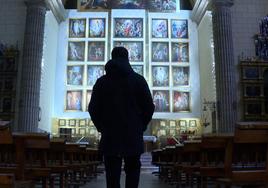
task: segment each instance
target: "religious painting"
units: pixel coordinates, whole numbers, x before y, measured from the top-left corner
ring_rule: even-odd
[[[188,37],[188,21],[186,20],[182,20],[178,19],[174,20],[172,18],[171,23],[171,38],[182,39],[187,39]]]
[[[68,92],[67,90],[66,99],[66,110],[75,111],[82,111],[82,90],[69,90]]]
[[[78,6],[77,6],[79,11],[92,11],[94,10],[99,11],[103,11],[103,9],[108,9],[109,7],[108,0],[78,0]]]
[[[3,81],[3,90],[9,90],[10,91],[15,89],[15,84],[17,84],[13,81],[15,81],[14,78],[10,77],[11,78],[5,78]],[[1,91],[1,87],[0,89]]]
[[[66,119],[59,119],[58,122],[58,126],[66,126]]]
[[[105,18],[90,18],[89,21],[89,37],[92,38],[104,38],[105,36]]]
[[[153,86],[156,87],[168,87],[169,85],[169,66],[152,66],[152,74]]]
[[[95,41],[93,42],[88,42],[88,61],[104,61],[105,59],[105,42],[99,41]]]
[[[176,10],[176,0],[148,0],[148,7],[150,11],[163,12],[175,12]]]
[[[153,102],[155,106],[155,112],[168,112],[170,111],[169,106],[170,106],[169,97],[169,91],[167,90],[154,90],[153,93]]]
[[[168,36],[168,20],[166,19],[152,19],[152,38],[167,38]]]
[[[79,127],[85,127],[87,124],[87,119],[79,119]]]
[[[175,129],[176,127],[176,121],[175,120],[171,120],[170,119],[169,124],[170,129]]]
[[[144,74],[143,69],[143,65],[131,65],[131,66],[134,71],[142,76],[143,76],[143,72]]]
[[[68,44],[68,61],[84,61],[85,53],[85,42],[79,41],[78,42],[74,41],[69,41]]]
[[[173,94],[173,112],[189,112],[190,110],[190,93],[188,92],[174,91]]]
[[[85,33],[86,29],[86,19],[69,19],[69,38],[85,38],[86,32]]]
[[[91,99],[92,94],[92,90],[87,90],[86,93],[86,105],[87,107]]]
[[[168,42],[152,42],[152,61],[155,62],[168,62],[169,60],[169,46]]]
[[[12,98],[10,97],[3,97],[2,100],[2,111],[5,112],[11,112],[13,109],[13,105]]]
[[[178,42],[178,43],[173,42],[171,43],[172,53],[172,62],[189,62],[189,44],[187,43]]]
[[[244,96],[247,97],[261,97],[263,95],[263,91],[262,91],[263,89],[262,84],[258,84],[254,83],[255,84],[244,84]]]
[[[179,120],[179,124],[180,128],[186,128],[187,127],[187,123],[186,120]]]
[[[173,86],[185,86],[189,85],[189,67],[185,67],[173,66],[172,68],[172,72]]]
[[[142,9],[146,8],[146,0],[114,0],[112,1],[111,2],[111,7],[114,9]]]
[[[86,128],[79,128],[78,132],[79,130],[79,135],[82,136],[84,136],[86,133]]]
[[[259,67],[253,67],[249,66],[247,67],[243,67],[243,74],[242,72],[243,76],[243,79],[259,79],[260,77],[260,72]]]
[[[104,75],[105,72],[104,67],[103,65],[88,65],[87,72],[87,85],[92,86],[94,85],[98,78],[99,78]]]
[[[195,120],[189,120],[189,127],[193,127],[191,128],[197,127],[197,121]]]
[[[83,78],[84,70],[84,66],[82,65],[75,65],[71,66],[67,66],[67,85],[73,85],[78,86],[83,84]]]
[[[15,60],[16,62],[15,58],[9,57],[10,58],[5,58],[4,64],[5,66],[4,65],[4,70],[9,71],[15,71]]]
[[[143,19],[141,18],[115,18],[114,21],[114,37],[117,38],[142,38],[143,34]]]
[[[75,127],[76,125],[76,119],[69,119],[68,126]]]
[[[143,44],[142,42],[130,41],[132,42],[124,41],[115,41],[114,44],[115,47],[121,46],[124,47],[128,50],[129,56],[129,61],[136,62],[142,62],[143,60]]]

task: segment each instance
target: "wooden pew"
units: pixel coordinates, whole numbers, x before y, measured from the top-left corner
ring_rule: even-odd
[[[191,186],[192,187],[194,186],[194,182],[196,179],[196,184],[198,185],[200,184],[199,181],[201,158],[201,140],[195,140],[191,141],[185,141],[184,144],[182,154],[181,171],[180,173],[182,178],[182,173],[184,173],[186,177],[185,182],[186,184]],[[180,182],[184,181],[181,178]]]
[[[48,166],[47,162],[47,155],[50,145],[49,134],[43,133],[25,133],[19,132],[21,133],[13,133],[13,137],[16,149],[16,162],[17,166],[16,175],[16,179],[21,180],[41,180],[43,188],[49,187],[53,187],[53,181],[49,186],[49,181],[51,170]]]
[[[226,148],[229,148],[230,144],[232,144],[234,134],[206,134],[202,136],[201,147],[201,164],[200,168],[201,184],[202,188],[206,188],[208,183],[208,179],[212,179],[212,183],[216,178],[223,177],[225,173],[224,169],[224,165],[225,167],[229,161],[225,161],[225,159],[228,159]]]
[[[59,181],[59,187],[62,188],[66,187],[67,185],[67,183],[66,178],[68,169],[66,165],[64,164],[65,156],[65,139],[59,138],[52,138],[50,141],[50,147],[48,157],[48,165],[51,170],[51,179],[52,177],[54,181],[56,184],[56,180],[55,182],[54,178],[57,178]]]
[[[259,187],[257,186],[268,187],[268,177],[268,123],[247,123],[238,123],[236,127],[233,141],[233,145],[227,146],[226,150],[227,154],[226,153],[225,173],[225,177],[217,179],[217,184],[219,187],[222,183],[226,187],[231,187],[232,185],[244,187],[245,186]]]

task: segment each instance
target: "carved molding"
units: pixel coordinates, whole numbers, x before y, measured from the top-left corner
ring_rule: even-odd
[[[233,6],[234,2],[234,0],[210,0],[213,8],[220,7],[227,7],[225,6],[229,7]]]
[[[191,19],[199,25],[199,24],[201,21],[207,10],[211,7],[215,10],[216,9],[218,9],[222,7],[230,7],[234,4],[234,0],[196,0],[193,10],[192,9]]]
[[[67,13],[63,5],[61,0],[45,0],[46,3],[49,9],[50,9],[57,20],[58,22],[59,23],[64,22],[67,17]]]
[[[199,25],[199,23],[200,23],[208,8],[208,6],[211,0],[197,0],[195,3],[193,10],[192,9],[191,19]]]

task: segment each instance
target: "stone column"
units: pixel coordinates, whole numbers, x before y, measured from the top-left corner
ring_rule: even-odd
[[[43,51],[44,29],[45,23],[46,5],[44,0],[26,0],[27,12],[25,29],[24,40],[23,54],[22,61],[22,66],[21,95],[19,103],[19,113],[18,130],[24,132],[36,132],[38,127],[39,108],[40,92],[41,71],[41,67]]]
[[[233,0],[212,0],[212,12],[213,30],[214,42],[215,62],[216,82],[217,104],[217,114],[218,128],[218,132],[233,132],[235,125],[237,117],[237,101],[235,72],[232,31],[231,13],[230,8],[233,4]]]

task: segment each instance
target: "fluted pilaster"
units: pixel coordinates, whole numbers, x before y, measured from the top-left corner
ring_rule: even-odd
[[[19,118],[18,127],[19,131],[26,132],[36,132],[38,125],[39,109],[40,91],[41,71],[41,67],[43,51],[44,29],[45,22],[46,6],[44,0],[28,0],[25,2],[27,7],[27,12],[25,30],[24,38],[22,74],[21,87],[21,96],[19,106]]]
[[[237,102],[235,75],[233,44],[231,14],[230,8],[233,4],[233,0],[212,0],[213,13],[212,14],[213,26],[215,61],[216,82],[217,104],[217,108],[218,132],[233,132],[237,116]]]

